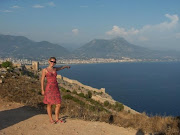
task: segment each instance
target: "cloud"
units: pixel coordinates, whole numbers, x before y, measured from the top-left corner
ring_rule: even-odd
[[[78,29],[73,29],[72,32],[74,35],[78,35],[79,31]]]
[[[37,4],[31,7],[36,8],[44,8],[46,6],[44,6]]]
[[[22,8],[19,6],[15,5],[10,8],[18,9],[16,8]]]
[[[51,2],[47,3],[49,6],[54,7],[55,6],[54,2]]]
[[[129,30],[126,31],[125,28],[122,28],[116,25],[114,25],[112,30],[111,30],[105,33],[108,35],[121,36],[125,37],[123,36],[125,36],[137,34],[137,33],[140,31],[133,28]]]
[[[179,17],[177,15],[173,15],[165,14],[165,15],[169,20],[170,18],[170,22],[163,22],[159,24],[153,25],[146,25],[142,27],[142,28],[138,30],[139,29],[132,28],[128,30],[124,29],[126,28],[120,27],[116,25],[113,26],[112,30],[111,30],[105,33],[108,35],[120,36],[124,36],[123,37],[134,35],[141,34],[146,32],[150,33],[148,32],[159,32],[157,33],[165,31],[170,30],[176,27],[178,23]]]
[[[180,42],[180,28],[179,19],[178,15],[174,14],[175,15],[165,14],[165,16],[167,19],[168,20],[161,23],[153,25],[145,25],[139,29],[136,29],[132,27],[131,29],[126,29],[117,25],[114,25],[113,28],[105,33],[108,36],[112,37],[119,36],[123,37],[129,41],[134,43],[137,44],[148,47],[153,47],[151,46],[162,48],[166,47],[167,48],[172,46],[177,47]],[[179,49],[180,51],[180,47],[179,45]]]
[[[145,26],[141,29],[140,30],[141,32],[150,31],[160,31],[161,32],[173,29],[174,27],[175,29],[178,24],[179,18],[177,15],[173,15],[165,14],[165,18],[166,17],[171,21],[169,22],[166,21],[159,24],[153,25],[147,25]]]

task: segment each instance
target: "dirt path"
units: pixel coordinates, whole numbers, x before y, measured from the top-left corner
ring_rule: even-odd
[[[35,109],[30,108],[17,103],[3,102],[5,101],[0,100],[0,135],[138,135],[137,131],[133,129],[127,129],[122,127],[114,126],[116,125],[111,125],[107,123],[101,122],[83,121],[83,120],[67,118],[65,123],[54,124],[50,124],[48,120],[47,114],[43,114],[39,112]]]

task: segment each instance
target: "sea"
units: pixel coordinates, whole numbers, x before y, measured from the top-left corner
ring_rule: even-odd
[[[112,63],[90,64],[72,64],[70,69],[65,69],[57,72],[61,75],[67,77],[71,79],[77,80],[82,83],[99,89],[101,88],[105,88],[106,92],[112,96],[112,98],[122,103],[139,112],[144,112],[151,116],[157,115],[166,116],[180,116],[180,62],[152,62],[130,63],[124,62],[126,63]]]

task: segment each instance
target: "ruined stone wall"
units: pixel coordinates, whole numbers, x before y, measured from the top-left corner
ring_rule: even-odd
[[[34,71],[38,71],[39,69],[39,62],[35,61],[32,61],[32,68]]]
[[[97,89],[98,88],[93,88],[89,86],[83,84],[76,80],[73,80],[66,77],[62,77],[61,75],[57,75],[57,78],[61,79],[72,84],[76,84],[80,86],[81,87],[85,87],[83,88],[87,89],[91,91],[94,91],[98,93],[102,93],[101,92],[105,93],[105,88]]]

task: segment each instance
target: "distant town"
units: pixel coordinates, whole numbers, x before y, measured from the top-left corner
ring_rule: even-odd
[[[165,59],[135,59],[126,57],[122,57],[122,59],[105,58],[98,58],[82,59],[61,59],[63,58],[59,59],[57,57],[57,64],[83,64],[100,63],[112,63],[129,62],[169,62],[180,61],[179,59],[171,59],[173,58]],[[21,64],[31,65],[33,60],[25,59],[9,58],[0,58],[0,63],[4,62],[5,61],[10,61],[14,63]],[[43,60],[38,60],[39,64],[42,65],[46,65],[48,64],[48,60],[46,59],[41,59]]]

